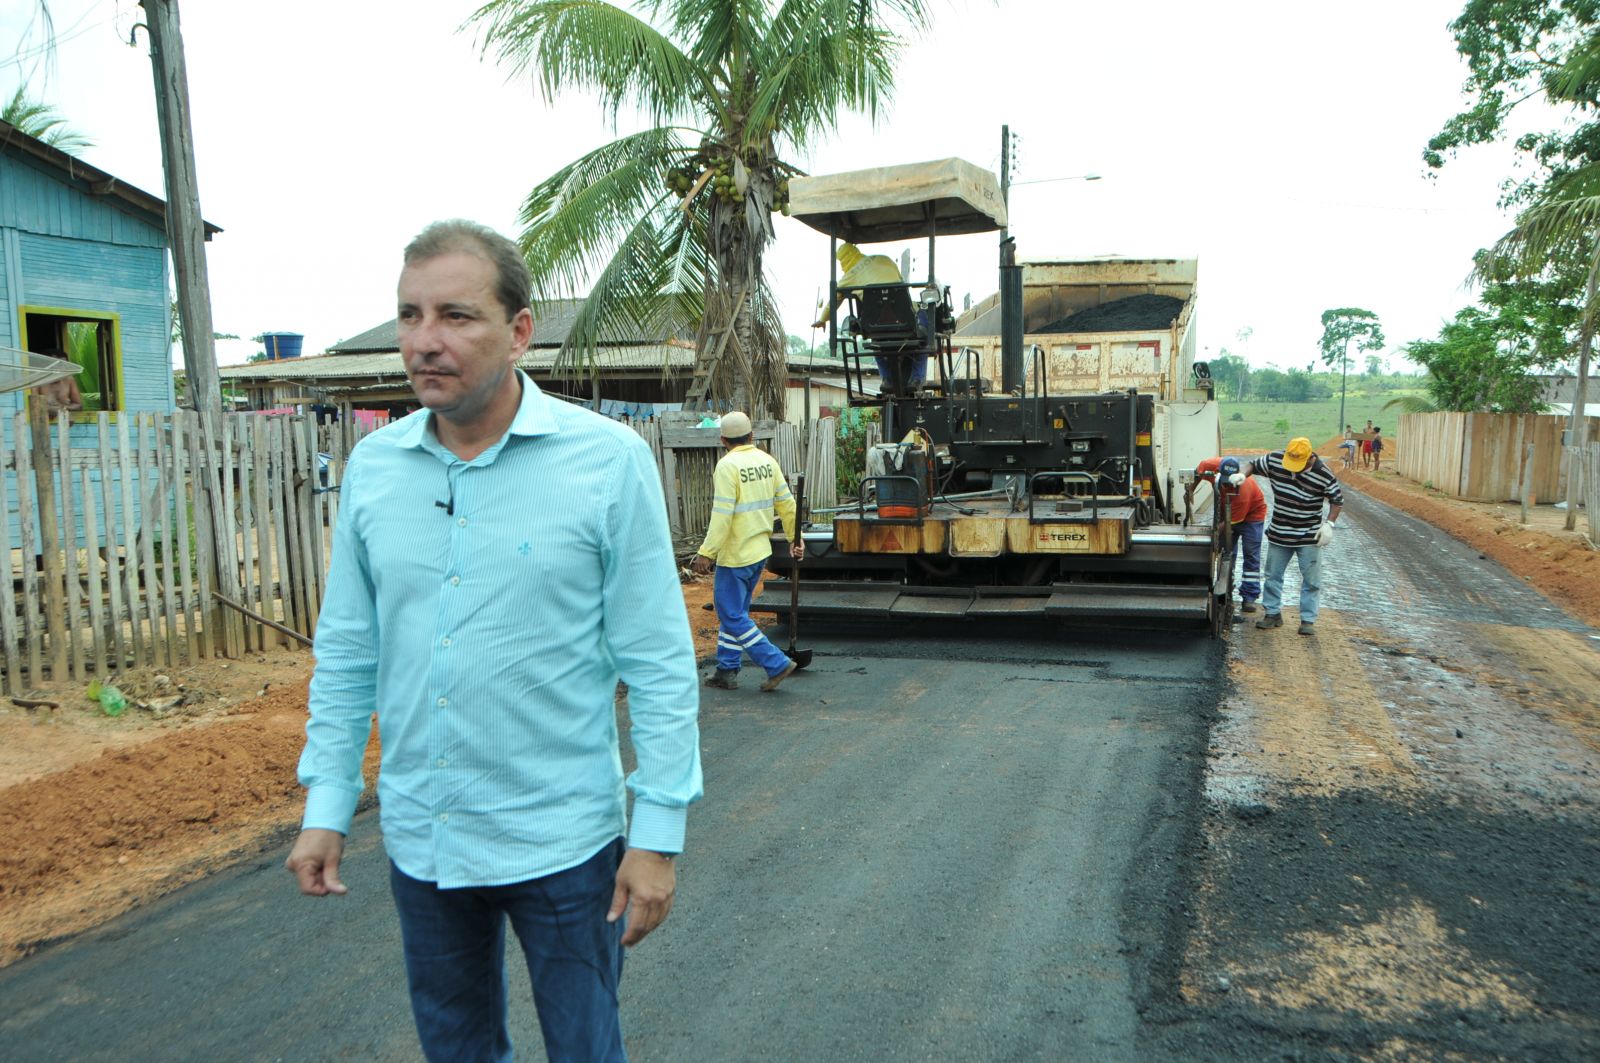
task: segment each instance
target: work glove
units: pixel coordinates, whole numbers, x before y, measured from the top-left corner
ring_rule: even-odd
[[[1319,547],[1325,547],[1332,543],[1334,535],[1332,523],[1325,522],[1321,524],[1316,535],[1316,545]]]
[[[1233,474],[1228,477],[1228,484],[1236,489],[1241,487],[1245,481],[1245,476],[1242,472]]]

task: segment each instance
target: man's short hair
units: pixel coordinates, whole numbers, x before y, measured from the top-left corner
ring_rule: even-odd
[[[405,266],[449,253],[464,253],[479,256],[495,267],[497,275],[496,294],[510,321],[521,310],[531,308],[531,280],[527,265],[517,245],[496,231],[478,223],[461,218],[431,223],[406,246],[403,260]]]

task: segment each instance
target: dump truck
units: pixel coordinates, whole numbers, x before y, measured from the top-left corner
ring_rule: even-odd
[[[847,367],[852,406],[876,408],[883,441],[869,450],[857,502],[804,524],[799,611],[809,616],[868,619],[1021,617],[1090,622],[1163,620],[1226,629],[1233,553],[1223,499],[1194,480],[1194,466],[1220,449],[1220,424],[1205,364],[1195,361],[1196,261],[1188,259],[1017,260],[1000,183],[991,172],[957,159],[790,180],[790,215],[832,237],[833,247],[927,238],[926,276],[846,287],[830,262],[830,305],[848,309],[829,324],[829,346]],[[999,233],[999,291],[957,318],[937,277],[938,241]],[[790,610],[795,568],[786,549],[775,549],[758,610]],[[874,363],[881,377],[876,396],[858,385]]]

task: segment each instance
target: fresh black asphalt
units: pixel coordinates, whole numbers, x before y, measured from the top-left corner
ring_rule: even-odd
[[[667,923],[629,956],[623,982],[624,1030],[634,1060],[1139,1059],[1140,1012],[1176,965],[1186,895],[1184,848],[1193,836],[1207,722],[1218,700],[1223,654],[1203,634],[886,629],[806,634],[817,660],[776,692],[706,690],[701,719],[707,798],[693,810],[675,910]],[[8,1060],[416,1060],[376,814],[359,818],[345,872],[351,895],[319,901],[298,897],[281,865],[286,844],[0,973],[0,1056]],[[542,1058],[525,975],[513,965],[513,1031],[521,1059]]]

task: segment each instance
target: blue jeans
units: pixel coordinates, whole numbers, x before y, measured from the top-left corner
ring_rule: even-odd
[[[618,988],[623,962],[622,936],[626,919],[606,923],[624,846],[619,837],[577,867],[523,882],[501,886],[448,889],[409,877],[391,862],[391,888],[399,915],[413,1011],[423,1052],[429,1063],[503,1063],[513,1058],[507,1025],[507,982],[504,960],[505,920],[508,915],[525,955],[546,1050],[550,1061],[625,1061],[618,1006]]]
[[[765,565],[765,561],[735,569],[718,565],[715,570],[713,592],[714,606],[719,622],[719,633],[717,647],[717,666],[720,672],[740,670],[743,654],[747,652],[755,662],[763,668],[769,677],[781,673],[789,664],[789,658],[767,639],[749,615],[749,607]]]
[[[1265,585],[1262,601],[1265,614],[1274,615],[1280,613],[1284,578],[1291,556],[1298,562],[1301,580],[1299,605],[1301,622],[1314,623],[1318,611],[1320,548],[1316,546],[1289,547],[1269,542],[1265,565]]]
[[[1239,586],[1241,602],[1252,603],[1261,598],[1261,547],[1264,530],[1264,521],[1249,521],[1233,524],[1236,560],[1242,552]]]

